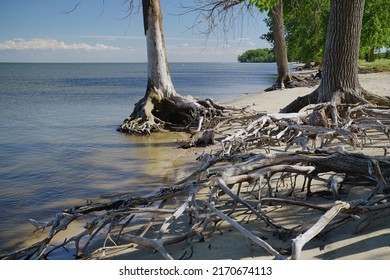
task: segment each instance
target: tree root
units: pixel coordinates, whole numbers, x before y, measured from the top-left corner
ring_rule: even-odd
[[[343,215],[357,215],[389,208],[390,203],[384,203],[380,193],[386,193],[390,182],[390,160],[385,158],[377,158],[346,152],[324,152],[300,154],[296,153],[284,153],[265,155],[220,156],[216,157],[210,156],[206,166],[201,166],[199,170],[215,169],[218,162],[218,176],[193,181],[195,174],[182,182],[161,189],[156,194],[140,197],[125,196],[115,200],[72,207],[63,211],[47,223],[32,221],[36,227],[52,227],[43,240],[29,247],[1,256],[1,259],[42,259],[49,258],[62,248],[75,248],[74,254],[78,258],[110,258],[123,254],[131,254],[136,250],[132,244],[156,250],[163,258],[170,259],[174,258],[166,251],[165,246],[193,238],[213,228],[213,212],[257,244],[264,248],[277,259],[285,258],[268,243],[246,230],[235,221],[235,210],[229,218],[224,212],[230,210],[225,206],[221,208],[212,205],[224,205],[224,193],[239,203],[268,227],[286,238],[299,234],[293,229],[284,228],[265,212],[260,209],[270,208],[259,202],[271,201],[330,212],[318,221],[318,226],[293,239],[293,259],[299,258],[302,246],[320,232],[342,208],[347,210],[343,210]],[[275,188],[271,179],[287,173],[292,175],[299,174],[316,179],[316,174],[344,173],[346,178],[352,178],[356,182],[367,179],[372,188],[372,194],[369,199],[350,202],[339,202],[335,204],[350,205],[351,207],[337,207],[337,212],[334,208],[318,207],[299,200],[294,201],[272,198],[273,192],[265,194],[266,198],[257,197],[260,208],[253,207],[253,195],[263,191],[262,181],[266,179],[271,188]],[[76,220],[87,220],[83,231],[60,242],[54,240],[57,234],[65,230]],[[222,193],[211,191],[209,200],[202,198],[209,188],[221,189]],[[139,226],[148,224],[153,220],[154,227],[147,226],[141,235],[136,233]],[[104,244],[99,248],[91,251],[90,246],[91,241]],[[230,190],[240,185],[236,195]],[[112,245],[107,246],[107,240],[111,240]],[[243,182],[246,186],[247,191],[243,191]],[[175,204],[165,203],[174,200]],[[183,202],[175,206],[179,200]]]
[[[124,120],[122,124],[117,127],[117,131],[126,133],[139,134],[149,134],[153,132],[158,132],[164,129],[194,133],[207,129],[211,129],[219,123],[214,121],[219,118],[230,117],[234,114],[238,114],[244,112],[246,108],[238,109],[233,107],[218,105],[211,99],[201,100],[197,100],[191,97],[186,97],[175,94],[175,95],[164,96],[158,89],[153,87],[148,90],[146,95],[135,106],[134,110],[130,116]]]
[[[213,234],[220,229],[222,221],[265,250],[264,255],[277,259],[299,259],[305,244],[319,234],[331,234],[332,230],[349,222],[359,215],[365,223],[360,225],[358,230],[365,229],[376,219],[372,215],[366,220],[365,216],[374,212],[381,218],[381,212],[390,209],[390,158],[385,156],[370,156],[352,151],[358,146],[363,149],[371,145],[367,140],[373,132],[381,132],[381,140],[389,141],[389,107],[364,104],[334,106],[330,103],[319,104],[303,112],[286,114],[267,114],[246,110],[246,115],[232,108],[222,107],[210,101],[172,102],[173,98],[163,105],[149,104],[152,100],[142,102],[135,108],[141,108],[123,124],[123,131],[142,133],[165,128],[167,124],[197,131],[212,125],[214,129],[210,133],[222,133],[224,137],[214,154],[203,153],[198,159],[200,164],[187,177],[160,188],[158,192],[138,197],[129,194],[107,200],[66,208],[47,222],[30,220],[41,240],[31,246],[1,255],[0,259],[45,259],[56,258],[58,251],[65,249],[72,253],[74,258],[91,259],[114,258],[124,254],[129,259],[137,251],[143,248],[158,252],[163,259],[181,258],[167,250],[168,246],[178,243],[194,244],[200,240],[213,241]],[[290,211],[283,211],[285,207],[318,213],[312,227],[305,231],[306,223],[289,216]],[[183,116],[179,123],[173,124],[169,118],[163,122],[157,106],[177,106],[176,116]],[[242,215],[264,233],[271,234],[273,238],[265,241],[240,222]],[[321,111],[335,115],[325,126],[317,126],[324,121],[313,121],[312,113]],[[282,255],[275,245],[278,240],[291,242],[290,256]],[[353,199],[348,199],[356,186],[368,187],[369,193]],[[78,222],[84,224],[84,228],[75,233],[69,230],[70,226]],[[291,223],[282,225],[281,218],[290,219]],[[299,148],[294,152],[289,152],[296,144]],[[60,232],[66,235],[65,239],[58,238]],[[313,201],[307,201],[317,194]],[[320,140],[320,147],[315,146]],[[148,119],[140,120],[149,115]]]
[[[310,77],[304,77],[296,75],[292,75],[290,74],[289,76],[285,78],[283,82],[278,82],[272,85],[272,86],[265,89],[266,92],[277,90],[282,90],[291,88],[302,87],[313,87],[318,85],[320,81],[321,80],[314,79]]]

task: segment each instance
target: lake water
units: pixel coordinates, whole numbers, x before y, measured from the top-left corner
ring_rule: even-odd
[[[146,86],[146,64],[141,63],[117,64],[19,64],[0,63],[0,253],[15,245],[20,240],[34,238],[32,225],[28,224],[28,219],[46,220],[62,209],[90,198],[124,192],[147,192],[170,180],[173,174],[165,173],[171,163],[165,160],[171,156],[164,153],[164,147],[174,147],[177,135],[144,137],[129,136],[116,132],[116,128],[131,112],[135,103],[144,95]],[[242,93],[260,91],[271,85],[276,79],[276,64],[202,63],[175,63],[170,65],[172,79],[178,93],[204,98],[211,97],[217,101],[231,101]]]

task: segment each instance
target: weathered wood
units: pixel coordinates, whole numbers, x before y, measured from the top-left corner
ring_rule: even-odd
[[[291,114],[269,114],[229,108],[227,114],[218,115],[225,110],[211,101],[198,102],[207,111],[195,111],[190,102],[185,104],[196,117],[185,124],[193,133],[201,128],[214,127],[211,131],[223,136],[220,148],[213,147],[214,154],[203,153],[197,158],[199,162],[187,176],[161,188],[156,192],[135,198],[130,194],[108,200],[66,208],[47,222],[29,220],[36,228],[36,235],[44,235],[42,241],[11,253],[2,255],[0,259],[26,259],[49,258],[63,248],[75,248],[77,258],[104,258],[133,253],[135,245],[156,250],[166,259],[171,259],[173,255],[167,253],[165,246],[185,241],[190,245],[192,238],[207,238],[219,227],[214,214],[243,232],[244,236],[266,249],[269,253],[277,258],[285,258],[272,248],[273,239],[266,243],[238,224],[237,213],[254,216],[261,221],[262,229],[286,240],[294,239],[295,247],[292,258],[298,258],[303,246],[322,230],[342,209],[345,213],[341,223],[332,223],[332,229],[348,222],[358,215],[375,212],[379,214],[390,207],[390,157],[373,156],[347,151],[362,143],[363,150],[372,143],[363,140],[369,137],[372,131],[381,131],[381,140],[390,139],[386,108],[362,105],[347,107],[344,103],[338,106],[346,114],[337,116],[337,122],[325,127],[309,125],[312,111],[323,107],[325,112],[336,108],[328,103],[319,105],[301,113]],[[278,223],[276,219],[280,205],[268,207],[268,203],[296,205],[302,208],[326,212],[313,228],[297,237],[296,228],[303,228],[303,224],[291,229]],[[366,186],[370,192],[355,202],[338,202],[330,209],[322,204],[328,205],[332,199],[345,200],[348,194],[339,191],[340,183],[344,192],[356,186]],[[85,222],[85,228],[77,234],[67,231],[74,222]],[[320,204],[305,200],[323,192],[327,198],[316,197]],[[302,146],[302,152],[286,152],[293,148],[292,143]],[[63,241],[56,240],[60,231],[70,235]],[[321,148],[317,149],[314,141],[321,138]],[[302,190],[307,187],[307,193],[299,194],[299,183]],[[223,206],[224,213],[216,208],[213,203]],[[259,148],[265,148],[268,154],[259,153]],[[308,141],[313,141],[313,146],[309,146]],[[172,100],[166,103],[172,107]],[[298,175],[305,180],[297,180]],[[149,129],[145,123],[144,129]],[[345,148],[340,143],[347,144]]]
[[[256,244],[263,248],[269,253],[277,259],[282,260],[287,259],[282,255],[266,242],[249,231],[244,228],[235,221],[229,217],[225,215],[220,211],[206,201],[204,203],[215,213],[222,219],[226,221],[235,228],[241,232],[244,236],[245,237],[252,241]]]
[[[292,254],[291,259],[298,260],[300,256],[303,246],[312,239],[325,228],[325,226],[329,224],[337,215],[342,209],[347,209],[351,206],[347,203],[342,201],[336,201],[333,207],[324,214],[321,217],[311,228],[304,233],[296,237],[292,242]]]

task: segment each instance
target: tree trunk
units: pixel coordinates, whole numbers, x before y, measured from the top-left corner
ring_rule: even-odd
[[[369,93],[362,89],[358,77],[358,58],[361,27],[365,0],[346,1],[342,0],[332,0],[328,26],[325,50],[325,56],[322,74],[322,79],[319,88],[310,94],[303,97],[298,98],[281,110],[282,113],[296,112],[308,105],[314,103],[324,103],[328,102],[332,103],[334,108],[343,103],[350,104],[372,104],[386,106],[390,105],[389,98],[380,97]],[[336,121],[334,117],[336,114],[334,109],[332,119]]]
[[[212,100],[198,101],[190,97],[184,97],[176,93],[175,89],[171,80],[166,51],[163,30],[160,0],[142,0],[144,23],[144,27],[147,45],[147,75],[148,81],[145,95],[141,100],[136,103],[133,111],[129,117],[124,120],[122,124],[117,127],[117,131],[131,133],[149,134],[154,131],[159,131],[164,127],[169,126],[173,129],[178,130],[186,130],[192,132],[190,128],[196,127],[197,132],[202,129],[203,122],[207,122],[216,115],[220,115],[222,111],[226,107],[218,106]]]
[[[123,132],[150,134],[154,130],[160,130],[160,124],[164,122],[160,119],[164,119],[166,111],[171,111],[174,115],[176,111],[173,107],[168,110],[164,108],[173,104],[165,101],[177,96],[175,89],[171,80],[166,53],[162,22],[162,15],[161,11],[160,0],[142,0],[144,28],[146,38],[147,54],[147,86],[145,95],[141,100],[137,102],[131,115],[123,121],[121,125],[117,127],[117,130]]]
[[[148,78],[147,93],[154,87],[164,95],[161,97],[170,97],[177,94],[176,93],[171,79],[166,52],[162,21],[162,15],[160,3],[160,0],[143,0],[142,3],[143,7],[144,27],[147,45],[147,72]]]
[[[283,4],[282,0],[279,0],[277,4],[272,8],[272,19],[273,23],[274,43],[274,48],[276,63],[277,65],[278,77],[277,81],[278,87],[283,88],[285,83],[290,82],[291,78],[289,70],[287,54],[286,43],[284,31],[283,10]]]
[[[325,57],[322,81],[318,90],[317,102],[356,103],[364,102],[360,95],[362,91],[358,77],[358,58],[362,20],[365,0],[346,1],[342,0],[333,0],[331,4],[331,9],[329,18],[327,36],[325,50]]]
[[[369,62],[374,62],[375,60],[375,52],[374,54],[375,49],[373,48],[372,48],[370,50],[369,58]]]

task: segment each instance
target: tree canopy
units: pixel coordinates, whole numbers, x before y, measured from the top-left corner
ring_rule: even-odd
[[[374,50],[378,50],[384,47],[390,47],[390,11],[388,7],[390,6],[390,0],[375,0],[373,1],[366,1],[365,6],[362,29],[360,54],[363,55],[370,53],[373,55]],[[372,56],[371,60],[375,59]]]
[[[264,48],[259,48],[257,49],[253,49],[245,51],[244,53],[238,56],[238,61],[241,62],[251,63],[266,62],[275,62],[275,57],[274,53],[272,49]]]
[[[305,62],[316,61],[320,62],[323,58],[328,19],[330,10],[330,1],[312,0],[303,1],[301,0],[284,0],[284,24],[289,56],[289,61],[301,61]],[[372,0],[365,3],[360,42],[360,51],[361,57],[370,52],[390,45],[390,10],[385,8],[390,5],[390,0]],[[269,16],[265,21],[270,31],[261,37],[269,42],[273,44],[272,24],[270,13]]]
[[[326,35],[330,6],[330,2],[318,0],[302,1],[285,0],[285,16],[284,20],[286,33],[286,38],[289,54],[290,61],[301,61],[305,62],[316,61],[321,61],[323,57],[324,53]]]

